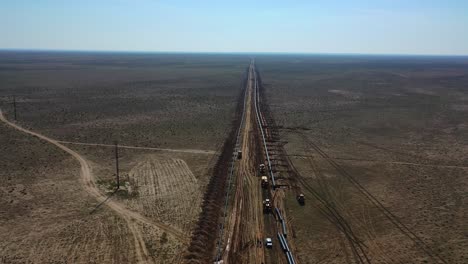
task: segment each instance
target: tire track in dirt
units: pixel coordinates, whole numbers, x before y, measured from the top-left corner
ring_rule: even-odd
[[[301,136],[303,140],[310,149],[315,151],[327,161],[330,165],[336,169],[338,173],[349,181],[359,192],[366,199],[373,205],[403,234],[412,241],[419,249],[425,253],[437,263],[449,263],[443,258],[435,251],[424,242],[413,230],[408,227],[395,215],[391,212],[371,193],[363,186],[346,170],[332,159],[332,158],[319,147],[314,143],[310,140],[303,133],[299,132],[297,133]]]
[[[317,208],[326,219],[332,224],[341,232],[348,243],[351,250],[352,256],[356,263],[370,263],[365,250],[364,251],[365,246],[363,246],[360,240],[355,234],[347,220],[342,214],[336,207],[333,203],[323,197],[323,195],[307,182],[299,173],[291,161],[288,158],[289,166],[291,171],[294,175],[294,179],[298,181],[306,191],[314,196],[320,204],[316,205]],[[342,248],[346,248],[343,241]],[[348,255],[347,251],[343,252]],[[348,258],[348,264],[350,261]]]
[[[389,164],[402,165],[415,166],[424,167],[443,168],[458,169],[467,170],[468,166],[454,165],[431,164],[417,163],[414,162],[396,161],[375,160],[369,159],[347,158],[335,157],[330,157],[330,159],[335,160],[340,160],[354,162],[365,162],[370,163]],[[304,154],[289,154],[286,156],[292,157],[309,158],[320,157],[320,154],[316,155]]]
[[[135,241],[135,247],[136,253],[139,263],[145,263],[152,262],[137,223],[138,222],[159,228],[171,234],[175,237],[184,242],[186,242],[186,236],[178,230],[164,224],[152,221],[137,213],[131,211],[119,204],[111,200],[100,192],[94,182],[94,176],[87,161],[80,154],[61,144],[57,141],[41,134],[24,128],[7,120],[0,109],[0,120],[15,129],[48,142],[73,156],[80,164],[81,168],[81,174],[80,181],[82,182],[84,189],[100,203],[104,203],[124,219],[127,223]]]
[[[262,200],[266,199],[270,199],[274,208],[279,210],[284,220],[285,228],[284,230],[282,222],[275,213],[265,213],[264,218],[265,223],[264,226],[265,237],[275,238],[278,233],[286,234],[288,230],[292,230],[291,224],[287,215],[287,211],[284,203],[286,190],[280,186],[285,183],[286,177],[280,169],[280,164],[284,157],[284,153],[282,153],[281,148],[274,136],[276,126],[274,120],[268,111],[268,106],[263,91],[263,87],[259,70],[255,67],[254,74],[254,107],[256,123],[255,126],[257,133],[257,164],[266,164],[266,170],[264,174],[270,177],[271,183],[266,189],[262,190]],[[283,249],[281,248],[280,243],[274,243],[273,247],[266,251],[266,263],[274,263],[276,264],[289,263],[288,258]],[[294,242],[293,236],[288,239],[289,254],[297,261],[293,256],[296,249]]]
[[[294,175],[291,175],[286,158],[287,156],[283,146],[280,140],[275,120],[272,115],[265,94],[265,90],[259,70],[255,69],[254,73],[255,81],[255,110],[257,114],[257,127],[259,130],[258,144],[262,145],[259,157],[263,157],[257,162],[262,163],[267,162],[269,175],[272,183],[268,189],[264,193],[263,198],[271,198],[274,208],[280,211],[286,226],[284,230],[282,223],[276,216],[272,219],[265,216],[266,227],[265,231],[271,234],[282,233],[286,235],[289,229],[293,235],[288,238],[287,242],[289,249],[289,253],[296,263],[300,260],[294,257],[296,250],[294,230],[292,226],[292,222],[290,217],[288,217],[285,203],[287,187],[291,185]],[[274,243],[273,248],[269,250],[270,263],[290,263],[287,256],[278,243]]]
[[[262,124],[268,124],[265,134],[272,149],[272,154],[275,167],[280,166],[280,169],[275,168],[276,174],[280,173],[279,169],[286,175],[288,175],[288,178],[280,177],[276,177],[278,181],[284,182],[279,185],[289,182],[296,191],[297,194],[301,193],[297,184],[298,181],[321,202],[320,206],[316,205],[318,210],[320,211],[329,222],[336,226],[339,231],[343,233],[341,248],[345,248],[346,239],[350,245],[351,252],[344,251],[348,262],[350,264],[353,257],[354,263],[370,263],[366,255],[360,242],[350,228],[347,222],[343,218],[326,200],[322,198],[320,193],[316,190],[311,188],[307,188],[301,180],[302,179],[289,158],[290,157],[281,144],[273,144],[279,141],[278,128],[273,117],[266,101],[264,97],[258,96],[258,98],[262,100],[258,103],[265,109],[261,113]],[[278,192],[279,187],[274,194],[273,199],[276,207],[285,212],[283,202],[284,196],[284,192]],[[257,72],[257,77],[259,80],[259,92],[264,93],[264,88],[261,81],[261,76]],[[294,240],[290,240],[290,248],[295,249],[294,244]],[[288,229],[292,230],[291,226],[288,225]],[[282,198],[275,198],[278,196],[283,196]],[[282,215],[287,219],[289,217]],[[290,219],[286,222],[289,223]]]
[[[396,261],[394,257],[389,255],[389,250],[385,250],[375,241],[376,235],[374,223],[368,214],[365,214],[367,208],[367,213],[369,209],[365,203],[362,204],[361,212],[360,210],[349,210],[345,204],[343,204],[343,199],[342,195],[343,191],[343,183],[344,179],[338,178],[339,183],[335,183],[335,187],[329,184],[326,178],[320,170],[315,157],[309,154],[306,158],[311,169],[318,186],[316,189],[311,185],[307,184],[306,190],[314,188],[316,193],[321,196],[323,200],[330,204],[326,206],[332,206],[336,214],[339,214],[342,221],[346,221],[346,226],[349,226],[349,230],[345,230],[335,223],[335,224],[341,232],[347,232],[351,231],[350,235],[352,236],[353,240],[348,242],[356,244],[351,249],[360,249],[356,243],[360,243],[364,246],[365,252],[362,254],[369,254],[371,246],[375,249],[379,256],[383,257],[381,260],[385,262],[388,260]],[[306,181],[305,177],[299,176],[301,182]],[[367,239],[367,243],[361,242],[363,237]],[[358,216],[354,214],[358,211],[362,214]],[[330,220],[334,218],[336,223],[336,217],[331,216]],[[352,231],[355,229],[361,232]],[[307,150],[307,146],[304,146],[305,150]],[[371,256],[368,257],[371,261]]]
[[[255,176],[256,167],[255,164],[255,157],[256,153],[255,148],[255,136],[253,123],[255,125],[253,108],[254,98],[253,78],[254,72],[253,64],[250,65],[249,73],[245,113],[245,122],[242,131],[242,139],[241,148],[243,156],[238,165],[237,179],[234,208],[232,216],[234,226],[230,231],[230,236],[232,243],[232,250],[225,256],[224,261],[227,263],[265,263],[265,259],[263,247],[259,247],[258,241],[262,241],[264,236],[263,231],[264,227],[261,203],[262,197],[261,189],[258,180]]]

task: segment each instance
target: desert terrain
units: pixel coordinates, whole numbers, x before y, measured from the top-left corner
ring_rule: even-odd
[[[4,53],[0,55],[1,108],[6,121],[1,123],[1,178],[4,183],[1,187],[1,263],[179,263],[191,237],[191,232],[200,213],[203,194],[211,175],[211,171],[230,125],[245,68],[245,59],[227,56],[177,55],[102,54],[86,53]],[[120,189],[116,192],[115,141],[119,144]],[[17,108],[17,121],[14,120],[13,95]]]
[[[0,263],[211,263],[218,261],[226,263],[468,263],[467,187],[468,161],[468,57],[320,55],[212,54],[28,52],[0,52],[1,163],[0,174]],[[116,143],[119,163],[119,187],[116,180]],[[305,194],[305,204],[297,203],[298,194]],[[268,186],[261,185],[260,176],[268,176]],[[264,242],[267,237],[274,241],[270,249]],[[271,201],[271,208],[265,205],[266,198]],[[260,163],[266,166],[264,171],[259,170]]]
[[[468,259],[467,217],[468,129],[467,117],[468,93],[468,60],[464,58],[443,57],[327,56],[286,56],[280,57],[257,57],[256,61],[263,76],[266,96],[280,133],[280,138],[295,171],[298,189],[308,197],[306,206],[299,206],[295,200],[294,193],[290,193],[288,200],[290,220],[294,229],[298,257],[301,263],[466,263]]]

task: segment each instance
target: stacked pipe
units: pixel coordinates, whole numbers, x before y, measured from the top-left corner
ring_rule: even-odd
[[[285,222],[278,208],[275,208],[275,212],[276,210],[277,215],[282,227],[283,234],[286,238],[287,234],[287,230]]]
[[[285,253],[288,263],[289,264],[294,264],[296,263],[293,256],[291,251],[288,245],[288,243],[286,237],[281,233],[277,233],[278,238],[280,242],[281,247]]]
[[[275,208],[275,211],[282,226],[282,232],[284,233],[277,233],[280,243],[281,247],[285,253],[288,261],[288,264],[295,264],[295,262],[292,254],[288,245],[286,237],[287,237],[287,233],[286,224],[283,217],[282,216],[280,210],[277,208]]]
[[[255,83],[254,99],[255,105],[255,110],[257,118],[257,120],[260,130],[267,160],[268,169],[270,174],[273,189],[277,188],[276,187],[276,183],[275,178],[273,171],[269,154],[266,142],[265,133],[263,127],[261,123],[260,113],[259,104],[259,97],[258,88],[257,73],[255,72],[254,71]]]
[[[261,133],[267,159],[269,172],[271,177],[273,190],[276,188],[275,177],[273,172],[268,150],[265,137],[265,133],[264,131],[260,113],[261,112],[259,104],[259,91],[257,75],[257,71],[254,72],[255,82],[255,86],[254,97],[255,107],[258,124],[260,128]],[[282,248],[285,253],[288,263],[289,264],[296,264],[296,263],[287,242],[287,232],[286,223],[284,219],[281,214],[280,210],[276,207],[275,210],[282,227],[282,233],[278,232],[277,234]]]

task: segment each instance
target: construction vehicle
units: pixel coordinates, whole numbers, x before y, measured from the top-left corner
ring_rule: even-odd
[[[237,159],[242,159],[242,152],[240,149],[237,154]]]
[[[267,188],[268,186],[268,180],[267,176],[261,176],[261,184],[262,188]]]
[[[300,205],[304,205],[305,203],[305,198],[304,194],[300,193],[302,194],[297,195],[297,200]]]
[[[265,172],[265,165],[264,164],[260,164],[259,166],[259,170],[260,174],[264,174]]]
[[[263,205],[264,211],[265,213],[269,213],[270,212],[272,207],[271,204],[270,199],[266,199],[263,201]]]

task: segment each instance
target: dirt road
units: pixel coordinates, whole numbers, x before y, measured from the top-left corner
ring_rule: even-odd
[[[253,69],[253,65],[250,65],[249,76],[245,114],[245,121],[242,130],[242,137],[241,150],[243,156],[237,167],[236,180],[235,202],[233,206],[235,209],[232,215],[231,227],[232,233],[230,237],[231,245],[231,249],[227,257],[226,262],[233,263],[265,263],[263,243],[263,224],[262,201],[262,195],[258,177],[256,177],[255,150],[255,135],[254,131],[255,117],[253,109]]]
[[[142,232],[139,227],[139,223],[140,223],[159,228],[172,235],[183,242],[187,242],[187,236],[178,230],[164,224],[145,217],[124,207],[124,206],[110,199],[101,193],[95,184],[93,175],[89,165],[85,158],[79,154],[55,140],[43,135],[24,128],[7,120],[3,114],[3,113],[0,109],[0,120],[13,128],[30,135],[37,137],[54,145],[73,156],[80,164],[81,168],[81,181],[85,190],[99,202],[105,204],[125,220],[127,223],[134,239],[136,255],[137,255],[139,263],[147,263],[152,262],[142,236]]]
[[[262,189],[258,169],[259,165],[265,161],[264,147],[260,137],[260,129],[258,125],[256,107],[257,80],[253,61],[249,68],[246,95],[246,105],[245,110],[244,123],[241,128],[240,145],[240,149],[242,152],[242,158],[236,162],[235,171],[235,187],[233,195],[233,199],[226,229],[227,237],[225,242],[224,253],[222,259],[225,263],[283,263],[284,255],[276,239],[276,233],[278,232],[276,219],[272,213],[265,213],[263,209],[263,200],[268,198],[273,200],[273,189]],[[264,242],[266,237],[272,238],[274,246],[270,249],[267,249]],[[274,202],[276,207],[283,208],[281,199],[277,199],[279,200]]]

